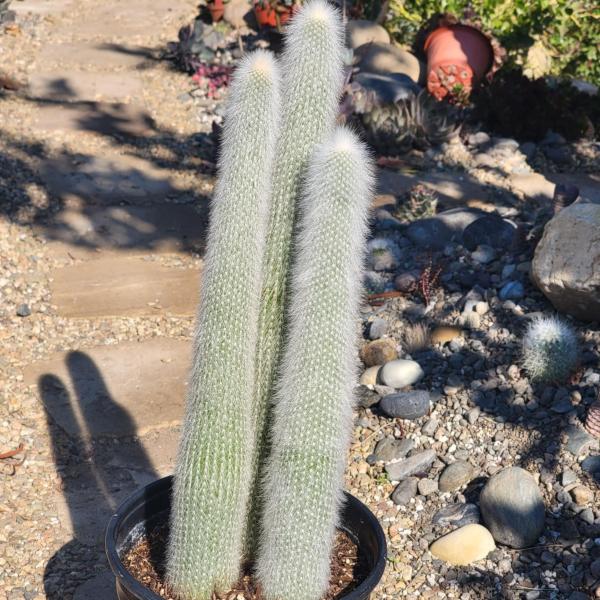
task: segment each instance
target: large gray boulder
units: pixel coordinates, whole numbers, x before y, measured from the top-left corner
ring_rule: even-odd
[[[532,278],[534,282],[558,310],[585,321],[600,321],[600,205],[582,202],[577,202],[561,210],[546,226],[543,236],[536,249],[532,265]]]
[[[484,521],[496,541],[514,548],[524,548],[535,544],[544,529],[545,517],[545,507],[542,496],[534,478],[524,469],[517,467],[510,467],[504,469],[491,477],[483,488],[480,497],[480,509]]]
[[[403,74],[408,76],[415,82],[423,82],[425,74],[425,66],[414,55],[407,51],[393,45],[376,42],[361,45],[355,49],[356,56],[359,57],[358,65],[360,72],[365,72],[383,75],[396,74]]]
[[[346,35],[348,47],[354,49],[365,44],[374,42],[386,44],[390,44],[390,37],[388,32],[380,25],[371,21],[358,19],[348,21]]]

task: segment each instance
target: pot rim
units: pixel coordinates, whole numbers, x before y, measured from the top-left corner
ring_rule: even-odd
[[[171,487],[173,480],[173,474],[154,481],[138,489],[121,503],[110,518],[105,532],[105,550],[110,567],[116,578],[121,580],[124,587],[143,598],[150,600],[164,600],[141,583],[126,569],[117,550],[117,537],[124,519],[135,507],[141,504],[145,504],[145,499],[152,492],[166,486]],[[362,502],[348,492],[344,491],[346,505],[360,512],[365,524],[373,531],[379,548],[379,552],[375,559],[373,568],[361,583],[338,600],[345,600],[351,594],[359,594],[370,593],[378,584],[383,574],[387,557],[387,545],[384,532],[379,522],[371,510]]]
[[[490,41],[485,34],[475,27],[470,25],[457,23],[453,25],[443,25],[438,27],[429,33],[426,38],[423,47],[424,51],[427,51],[433,38],[443,34],[461,30],[476,34],[488,44],[490,48],[490,52],[493,57],[493,49]]]

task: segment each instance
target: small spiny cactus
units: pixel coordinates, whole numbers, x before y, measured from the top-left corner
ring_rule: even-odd
[[[289,331],[274,402],[271,452],[266,467],[263,490],[264,508],[257,574],[267,600],[318,600],[328,588],[331,555],[342,494],[343,474],[352,425],[353,392],[356,382],[356,337],[361,288],[361,273],[367,227],[367,214],[372,195],[372,171],[366,149],[348,129],[338,128],[331,140],[320,146],[311,161],[301,205],[301,220],[292,280]]]
[[[244,57],[235,72],[228,100],[218,178],[212,208],[186,411],[175,476],[168,555],[167,580],[179,596],[186,600],[209,600],[215,590],[227,590],[239,577],[251,471],[250,459],[253,442],[252,401],[256,336],[263,250],[279,109],[279,69],[273,57],[264,50]]]
[[[528,327],[524,337],[522,350],[524,367],[532,380],[538,382],[558,382],[565,381],[577,366],[579,359],[579,346],[576,333],[569,324],[557,317],[540,317],[532,322]]]
[[[600,439],[600,392],[598,395],[598,399],[593,402],[589,407],[587,412],[585,424],[585,428],[588,433]]]
[[[438,196],[436,192],[427,186],[421,184],[417,184],[411,188],[397,204],[394,212],[394,216],[403,222],[410,222],[424,218],[431,217],[436,214],[438,202]]]

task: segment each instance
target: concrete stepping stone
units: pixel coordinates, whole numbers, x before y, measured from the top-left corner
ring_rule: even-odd
[[[62,104],[58,103],[42,104],[37,108],[37,117],[34,121],[33,126],[34,130],[50,132],[61,131],[97,133],[101,135],[120,138],[131,138],[148,137],[156,133],[154,121],[143,108],[131,104],[96,102],[71,102]]]
[[[100,251],[104,255],[108,253],[116,254],[126,251],[128,256],[150,252],[158,254],[181,254],[190,252],[203,253],[205,242],[204,236],[208,218],[208,206],[202,215],[189,205],[161,204],[154,207],[116,206],[103,208],[85,207],[80,210],[65,210],[59,213],[50,224],[37,225],[35,229],[39,235],[51,240],[49,244],[50,255],[55,259],[80,260],[97,259]]]
[[[29,79],[29,95],[34,99],[57,100],[63,102],[86,101],[116,101],[124,100],[141,95],[142,85],[139,77],[130,73],[96,73],[80,71],[57,71],[49,73],[33,73]]]
[[[37,58],[36,65],[40,73],[57,67],[62,69],[73,68],[82,69],[88,67],[93,67],[104,70],[108,70],[121,67],[133,69],[144,63],[151,55],[148,49],[143,47],[123,45],[113,43],[76,41],[77,42],[50,43],[44,46]]]
[[[200,269],[182,269],[164,266],[157,262],[124,256],[109,256],[57,269],[51,275],[53,279],[50,285],[52,300],[60,316],[88,318],[111,316],[149,316],[163,314],[190,316],[195,314],[198,298],[200,275]]]
[[[191,340],[164,338],[154,338],[141,342],[125,342],[115,345],[100,346],[84,350],[57,353],[46,360],[34,363],[23,370],[26,384],[36,385],[43,405],[54,422],[73,438],[89,439],[110,438],[128,438],[176,427],[180,424],[183,412],[188,374],[191,358]],[[138,458],[136,464],[142,470],[153,470],[152,464],[148,458],[142,462]]]
[[[64,12],[70,7],[74,0],[18,0],[11,3],[10,9],[19,14],[33,14],[43,16],[60,14]]]
[[[78,20],[75,34],[79,37],[100,38],[129,37],[137,35],[148,35],[148,31],[159,28],[164,31],[165,21],[179,19],[185,16],[194,17],[194,5],[182,0],[131,0],[125,2],[117,2],[104,4],[93,4],[93,11],[82,14]],[[58,33],[62,35],[67,32],[71,36],[74,32],[72,25],[64,25],[58,28]]]
[[[134,204],[150,204],[167,197],[181,195],[182,190],[175,186],[171,179],[171,172],[157,167],[150,161],[135,156],[119,155],[108,155],[103,157],[95,156],[87,156],[79,158],[64,156],[56,159],[44,161],[40,166],[39,174],[50,193],[66,202],[106,205],[114,205],[119,203]]]

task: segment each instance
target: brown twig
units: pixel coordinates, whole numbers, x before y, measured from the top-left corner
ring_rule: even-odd
[[[11,458],[23,452],[24,448],[24,447],[23,443],[20,443],[17,449],[7,451],[3,453],[0,453],[0,460]]]
[[[368,302],[371,303],[374,299],[374,301],[383,300],[391,298],[399,297],[403,295],[403,293],[399,291],[389,291],[387,292],[377,293],[373,294],[369,294],[367,297]]]

